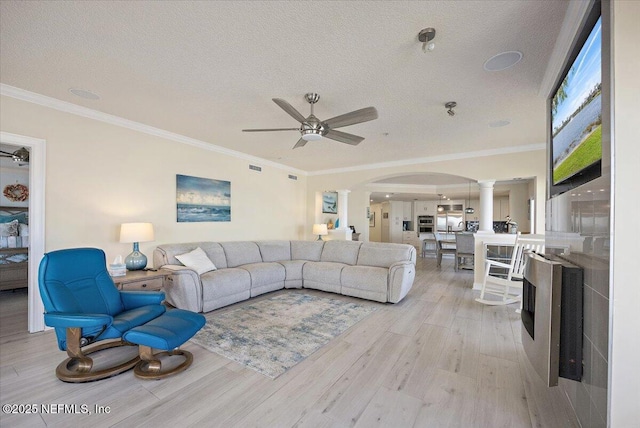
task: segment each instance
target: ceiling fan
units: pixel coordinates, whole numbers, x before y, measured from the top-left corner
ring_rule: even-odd
[[[13,152],[8,152],[0,150],[0,157],[12,158],[13,161],[20,164],[25,164],[29,162],[29,151],[24,147],[23,147]]]
[[[310,105],[310,115],[306,118],[285,100],[277,98],[271,99],[281,108],[301,124],[299,128],[252,129],[243,129],[244,132],[285,131],[290,131],[295,130],[301,132],[301,137],[293,148],[303,147],[308,141],[316,141],[324,137],[347,144],[356,145],[365,139],[362,137],[335,130],[338,128],[352,125],[373,120],[378,118],[377,110],[373,107],[368,107],[347,113],[322,121],[317,118],[314,114],[314,104],[319,101],[320,96],[315,93],[307,93],[304,98]]]

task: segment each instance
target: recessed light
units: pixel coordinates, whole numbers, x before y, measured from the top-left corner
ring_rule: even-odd
[[[78,88],[70,88],[68,91],[73,94],[77,96],[85,99],[94,100],[99,100],[100,96],[90,91]]]
[[[509,119],[501,119],[503,120],[498,120],[490,122],[488,125],[489,127],[494,128],[503,127],[508,125],[511,123]]]
[[[522,58],[522,53],[518,51],[507,51],[495,55],[486,61],[483,66],[486,71],[499,71],[504,70],[513,66],[517,64]]]
[[[389,198],[391,196],[388,194],[387,193],[386,198]]]

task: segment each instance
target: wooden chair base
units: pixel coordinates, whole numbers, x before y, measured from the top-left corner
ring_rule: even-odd
[[[148,380],[159,380],[186,370],[193,363],[193,355],[189,351],[178,349],[170,351],[164,351],[154,354],[151,348],[140,344],[140,360],[134,368],[134,373],[137,378]],[[166,356],[175,356],[177,355],[184,357],[184,362],[173,368],[162,372],[161,362],[157,357]]]
[[[75,383],[89,382],[103,379],[117,375],[133,368],[140,360],[139,356],[117,365],[94,371],[91,371],[93,365],[93,361],[88,355],[102,350],[124,346],[132,346],[132,344],[120,341],[99,343],[85,348],[75,356],[68,358],[58,365],[56,369],[56,375],[61,381]]]

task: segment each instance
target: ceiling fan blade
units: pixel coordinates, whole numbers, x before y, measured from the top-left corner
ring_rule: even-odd
[[[244,129],[241,131],[246,132],[257,132],[276,131],[289,131],[293,130],[300,131],[300,129],[298,128],[276,128],[274,129]]]
[[[372,107],[368,107],[362,109],[331,118],[324,121],[323,120],[323,124],[327,126],[331,129],[342,127],[364,122],[370,121],[378,118],[378,114],[376,108]]]
[[[300,138],[296,144],[294,145],[293,149],[300,148],[298,147],[303,147],[307,142],[307,141],[301,138]]]
[[[0,150],[0,153],[4,154],[10,157],[13,156],[13,153],[8,152]]]
[[[352,145],[356,145],[365,139],[359,136],[331,129],[323,136],[328,138],[344,143]]]
[[[305,122],[306,118],[301,114],[292,106],[289,103],[282,99],[276,98],[271,99],[280,107],[291,116],[296,120],[301,123]]]

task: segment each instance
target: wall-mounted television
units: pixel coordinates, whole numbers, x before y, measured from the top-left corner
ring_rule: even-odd
[[[549,180],[550,196],[560,194],[601,176],[602,146],[602,28],[600,2],[596,1],[586,19],[581,31],[577,37],[556,85],[548,100],[550,131],[550,176]]]

